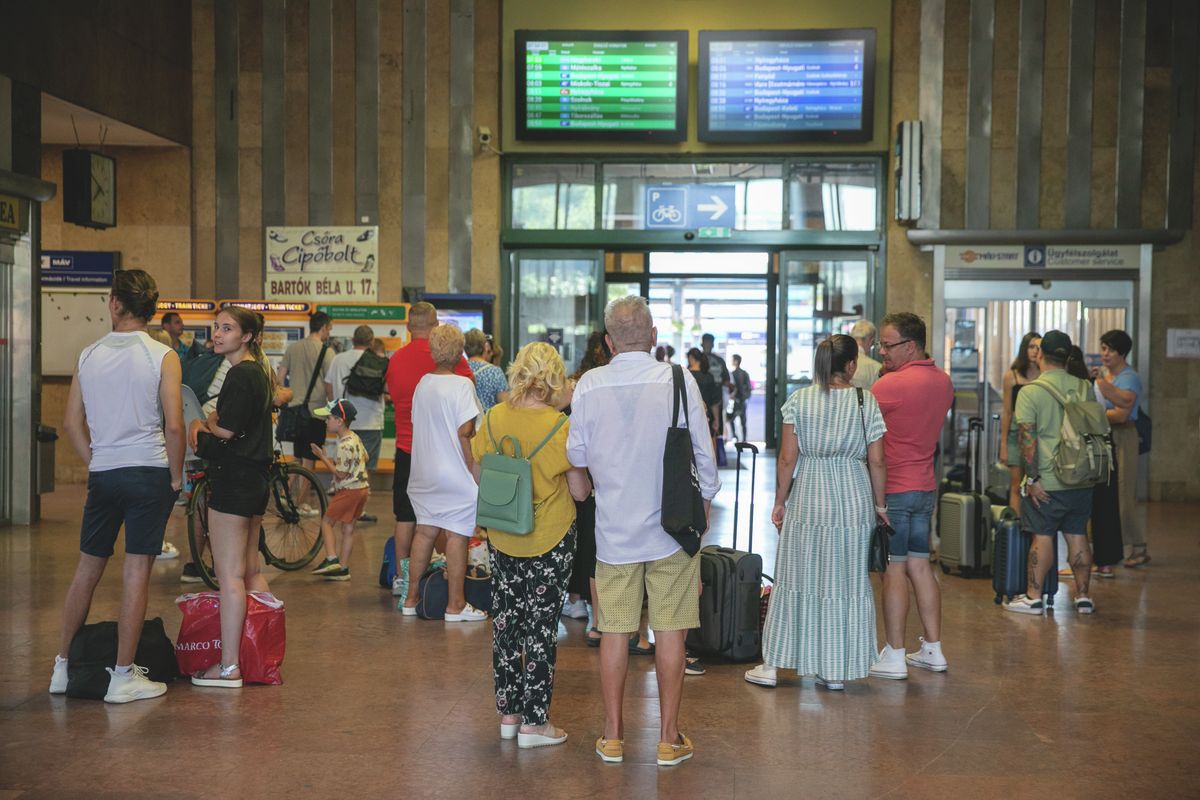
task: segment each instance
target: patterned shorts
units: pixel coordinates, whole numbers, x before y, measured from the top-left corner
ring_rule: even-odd
[[[596,565],[596,575],[599,606],[597,613],[597,630],[609,633],[633,633],[639,629],[644,595],[648,596],[649,626],[656,631],[686,630],[699,627],[699,574],[700,556],[690,557],[681,549],[669,556],[655,561],[616,565],[598,561]]]

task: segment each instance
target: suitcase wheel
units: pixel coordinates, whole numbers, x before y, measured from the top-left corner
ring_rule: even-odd
[[[1001,604],[1003,600],[1002,595],[998,594],[994,596],[994,604],[998,605],[1002,605]]]
[[[948,575],[952,572],[949,566],[941,563],[941,569],[944,574]]]

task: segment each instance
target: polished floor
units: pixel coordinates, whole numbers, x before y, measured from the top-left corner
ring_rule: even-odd
[[[1046,618],[1014,617],[993,606],[989,582],[944,577],[946,674],[914,672],[906,682],[863,680],[834,695],[793,677],[773,691],[743,682],[744,665],[711,664],[706,676],[687,678],[682,723],[698,748],[692,762],[671,769],[654,766],[658,711],[652,659],[633,656],[627,690],[626,763],[603,765],[592,752],[602,721],[595,650],[583,646],[584,623],[564,620],[552,718],[572,736],[565,746],[526,751],[498,738],[492,698],[488,625],[446,625],[401,617],[375,579],[388,525],[365,526],[349,583],[324,583],[303,573],[273,575],[273,589],[287,603],[288,635],[283,685],[220,694],[176,682],[163,698],[120,706],[49,696],[46,689],[59,631],[60,600],[74,567],[82,488],[64,487],[45,498],[45,521],[35,529],[0,527],[0,799],[48,797],[473,797],[994,798],[1200,797],[1200,592],[1200,504],[1146,506],[1154,560],[1149,566],[1094,585],[1097,614],[1078,618],[1061,589],[1058,611]],[[179,561],[155,566],[149,616],[162,615],[172,636],[178,629]],[[772,561],[776,537],[768,522],[770,463],[760,465],[756,548]],[[120,565],[113,563],[97,594],[91,620],[115,619]],[[734,472],[726,469],[715,526],[729,528]],[[368,508],[386,519],[390,498],[381,492]],[[182,514],[176,513],[168,537],[183,547]],[[913,616],[909,631],[910,648],[920,632]]]

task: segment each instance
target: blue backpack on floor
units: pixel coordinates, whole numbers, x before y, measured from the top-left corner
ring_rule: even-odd
[[[386,542],[380,571],[379,580],[381,587],[391,589],[393,581],[397,575],[397,566],[395,554],[395,539],[389,536]]]

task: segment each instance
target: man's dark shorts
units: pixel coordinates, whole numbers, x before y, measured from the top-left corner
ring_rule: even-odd
[[[1088,488],[1048,491],[1049,499],[1036,509],[1030,497],[1024,498],[1021,504],[1021,525],[1023,530],[1032,534],[1054,536],[1060,531],[1066,534],[1086,534],[1088,523],[1091,517],[1093,489]]]
[[[411,467],[411,454],[397,448],[395,454],[395,462],[393,492],[393,512],[397,522],[416,522],[416,514],[407,493],[407,489]]]
[[[131,554],[158,556],[161,552],[165,527],[179,493],[171,488],[170,470],[164,467],[128,467],[88,473],[88,492],[81,525],[80,551],[102,559],[113,556],[115,542],[122,526],[125,526],[125,552]]]
[[[324,419],[309,418],[311,419],[301,419],[297,426],[296,437],[293,443],[294,447],[293,454],[297,459],[315,460],[315,456],[311,448],[314,443],[323,449],[325,444],[327,428]]]

